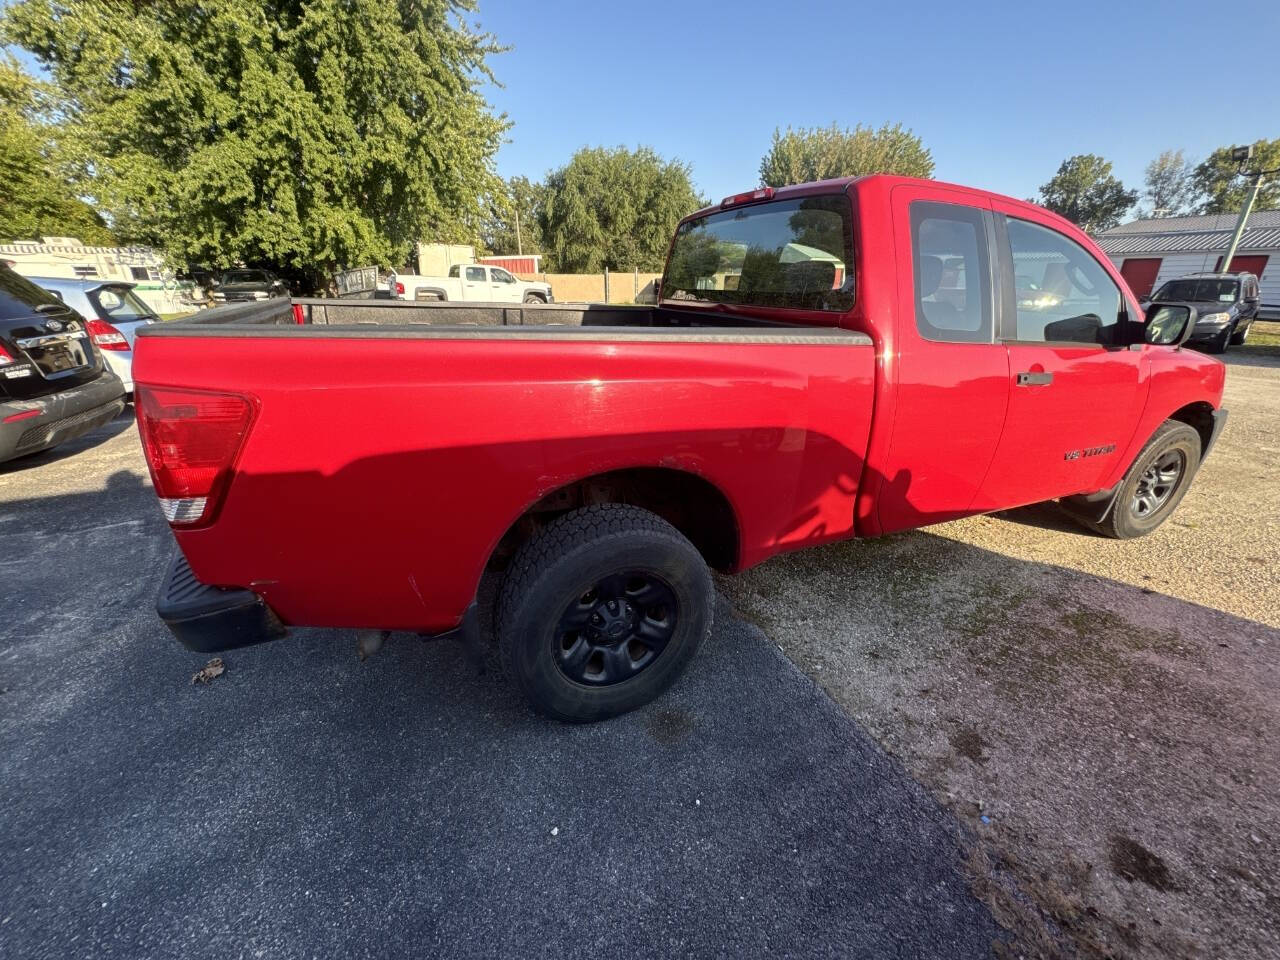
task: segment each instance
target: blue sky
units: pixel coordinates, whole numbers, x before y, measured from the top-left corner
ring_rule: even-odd
[[[696,0],[623,3],[576,0],[480,0],[479,23],[514,49],[491,60],[503,88],[487,90],[489,101],[515,123],[497,160],[500,174],[540,177],[582,145],[647,145],[692,164],[695,184],[712,200],[753,186],[774,127],[900,123],[913,129],[933,152],[937,178],[1029,198],[1072,153],[1097,153],[1108,159],[1128,186],[1139,187],[1144,166],[1162,149],[1182,147],[1197,161],[1218,145],[1280,137],[1280,0],[1249,0],[1217,5],[1224,19],[1209,20],[1214,4],[1134,0],[1029,0],[857,3]]]
[[[921,136],[934,155],[937,178],[1030,198],[1067,156],[1091,151],[1109,159],[1128,187],[1140,187],[1144,165],[1164,148],[1182,148],[1196,161],[1218,145],[1280,137],[1280,0],[1241,0],[1221,5],[1222,21],[1210,20],[1213,4],[1154,0],[965,0],[864,3],[809,0],[697,0],[621,3],[611,0],[482,0],[474,20],[512,49],[490,61],[501,86],[486,88],[487,98],[514,123],[496,161],[500,174],[540,178],[583,145],[646,145],[692,165],[695,184],[710,200],[754,186],[774,127],[902,123]]]

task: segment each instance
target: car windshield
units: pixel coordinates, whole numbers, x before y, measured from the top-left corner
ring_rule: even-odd
[[[1153,299],[1169,301],[1207,301],[1234,302],[1238,299],[1239,285],[1238,280],[1222,279],[1182,279],[1168,282],[1161,287]]]
[[[682,224],[675,238],[661,292],[665,299],[800,309],[846,311],[853,305],[853,288],[851,264],[852,238],[848,200],[841,194],[782,200],[715,212]]]
[[[142,301],[130,288],[121,286],[110,286],[87,292],[87,297],[99,317],[111,321],[127,322],[156,317],[155,312]]]
[[[269,283],[270,281],[267,275],[264,271],[256,270],[237,270],[224,273],[222,280],[222,284],[253,283]]]

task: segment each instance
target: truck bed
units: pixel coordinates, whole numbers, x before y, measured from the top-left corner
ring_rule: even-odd
[[[782,333],[833,329],[821,327],[799,327],[735,314],[720,314],[647,305],[557,304],[549,305],[300,298],[291,300],[280,299],[223,305],[166,325],[166,329],[217,325],[270,326],[425,326],[493,328],[528,327],[621,327],[629,329],[734,328],[768,329]]]
[[[536,505],[602,477],[662,475],[715,487],[734,514],[736,535],[723,544],[725,569],[746,567],[782,550],[849,536],[870,427],[875,358],[869,337],[838,328],[789,326],[651,307],[436,304],[390,301],[284,300],[219,307],[192,319],[153,325],[140,333],[134,370],[137,383],[250,397],[255,415],[214,521],[175,533],[196,577],[205,584],[247,588],[265,599],[286,624],[439,631],[459,623],[503,537]]]

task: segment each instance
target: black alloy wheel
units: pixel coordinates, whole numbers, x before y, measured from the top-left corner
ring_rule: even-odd
[[[610,684],[624,682],[652,665],[669,643],[676,629],[678,604],[672,588],[654,573],[629,571],[604,577],[568,607],[560,618],[556,634],[558,668],[572,681],[584,684]]]

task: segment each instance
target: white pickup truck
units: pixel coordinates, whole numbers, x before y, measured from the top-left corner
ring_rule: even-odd
[[[521,281],[508,271],[500,267],[481,264],[456,264],[451,267],[447,277],[439,277],[392,273],[387,284],[392,298],[416,301],[449,301],[547,303],[555,302],[548,283]]]

